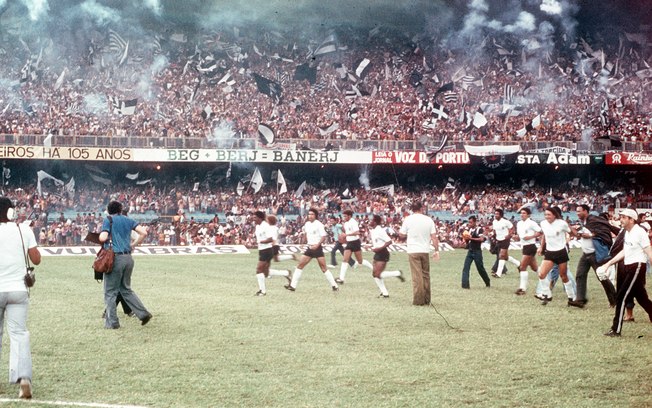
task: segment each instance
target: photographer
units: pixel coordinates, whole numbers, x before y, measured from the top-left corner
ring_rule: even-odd
[[[2,256],[0,260],[0,343],[3,325],[6,318],[10,341],[10,383],[20,383],[19,398],[29,399],[32,395],[31,383],[32,375],[32,363],[30,347],[30,335],[26,325],[29,302],[28,292],[25,282],[26,266],[26,255],[34,265],[40,264],[41,257],[34,234],[27,225],[14,223],[15,213],[14,205],[8,197],[0,197],[0,252]]]
[[[105,328],[110,329],[118,329],[120,326],[116,311],[116,299],[119,294],[140,320],[142,325],[147,324],[152,317],[135,293],[131,288],[131,279],[134,263],[131,253],[132,249],[143,241],[147,234],[146,229],[135,221],[122,214],[122,203],[112,200],[107,207],[108,217],[104,220],[101,233],[99,237],[105,248],[108,248],[109,232],[115,254],[114,262],[112,271],[104,276],[104,298],[106,307]],[[137,239],[132,244],[131,235],[134,230],[138,235]]]

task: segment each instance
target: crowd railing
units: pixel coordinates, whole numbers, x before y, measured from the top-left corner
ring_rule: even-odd
[[[257,140],[253,138],[243,138],[221,139],[217,142],[203,137],[124,136],[108,135],[57,135],[50,138],[51,146],[70,147],[91,147],[191,149],[257,149]],[[324,150],[342,150],[357,151],[361,150],[378,151],[426,151],[434,149],[433,145],[425,145],[416,140],[365,140],[331,139],[288,139],[276,141],[277,148],[282,149],[292,148],[299,149]],[[498,141],[449,141],[443,148],[458,151],[464,151],[464,145],[521,145],[521,151],[531,151],[560,147],[591,154],[599,154],[607,151],[620,150],[628,152],[652,152],[652,143],[636,142],[623,142],[622,147],[614,148],[609,141],[591,141],[585,142],[563,141],[535,141],[502,140]],[[0,134],[0,142],[5,145],[43,145],[47,135],[14,134]]]

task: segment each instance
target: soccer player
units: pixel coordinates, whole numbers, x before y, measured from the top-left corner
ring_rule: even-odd
[[[273,239],[273,252],[274,256],[273,258],[275,262],[279,262],[289,260],[298,260],[298,257],[294,254],[280,254],[280,247],[278,241],[278,235],[279,235],[276,216],[269,214],[266,220],[270,227],[271,234]]]
[[[259,259],[256,269],[256,273],[259,289],[255,294],[255,296],[266,296],[266,286],[265,279],[270,273],[270,264],[274,256],[273,249],[273,239],[271,227],[266,220],[266,214],[262,211],[257,211],[254,213],[255,233],[258,245]],[[289,277],[289,271],[277,271],[284,273],[284,276]]]
[[[523,207],[520,211],[521,220],[517,224],[517,236],[520,240],[522,247],[522,258],[520,263],[519,272],[520,279],[519,286],[515,293],[517,295],[522,295],[526,294],[528,281],[528,266],[536,273],[538,270],[538,264],[535,256],[537,252],[536,239],[542,234],[540,226],[530,218],[531,214],[531,210],[527,207]]]
[[[390,258],[390,254],[387,248],[393,243],[383,226],[381,215],[374,215],[371,221],[370,225],[372,229],[371,231],[372,249],[374,253],[373,273],[373,277],[381,293],[378,297],[388,298],[389,294],[384,283],[384,278],[391,277],[396,277],[402,282],[406,282],[401,270],[389,271],[385,271],[386,265]]]
[[[344,284],[347,270],[349,266],[348,262],[351,258],[352,253],[354,254],[357,261],[356,267],[359,265],[363,265],[373,270],[373,265],[368,261],[363,259],[362,254],[359,225],[357,221],[352,217],[354,213],[350,210],[345,210],[343,213],[344,224],[343,225],[343,233],[346,237],[346,245],[339,277],[335,280],[339,284]]]
[[[332,274],[327,268],[324,254],[322,246],[327,236],[324,225],[318,219],[318,210],[315,208],[310,208],[308,212],[308,221],[304,224],[303,228],[307,241],[307,248],[301,257],[297,266],[292,276],[291,281],[285,288],[290,291],[295,291],[304,267],[314,258],[316,258],[319,266],[334,292],[338,292],[339,288]]]
[[[516,259],[509,257],[508,252],[512,234],[513,234],[513,224],[508,220],[504,218],[504,209],[497,208],[494,213],[494,219],[492,222],[492,228],[497,242],[497,246],[499,251],[497,255],[497,261],[494,265],[496,269],[492,272],[492,276],[499,278],[502,276],[506,261],[508,260],[518,266],[521,264]]]
[[[539,255],[544,254],[544,259],[539,269],[538,274],[542,290],[542,298],[544,306],[552,297],[548,274],[555,264],[558,265],[560,276],[569,299],[568,306],[582,307],[583,303],[577,302],[575,288],[572,282],[567,275],[568,251],[566,245],[566,234],[570,233],[570,227],[563,219],[561,210],[557,207],[552,207],[545,210],[544,216],[545,220],[541,222],[541,227],[543,234],[541,238],[541,245],[537,252]]]

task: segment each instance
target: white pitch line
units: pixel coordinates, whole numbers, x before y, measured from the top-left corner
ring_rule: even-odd
[[[29,400],[23,399],[18,399],[0,398],[0,402],[13,402],[30,403],[50,405],[59,406],[75,406],[82,407],[105,408],[148,408],[143,406],[129,405],[119,405],[99,403],[70,402],[68,401],[50,401],[30,399]]]

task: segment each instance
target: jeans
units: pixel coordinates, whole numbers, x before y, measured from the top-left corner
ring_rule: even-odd
[[[32,361],[30,347],[30,334],[26,326],[29,304],[28,292],[24,291],[16,291],[12,292],[0,292],[0,350],[5,318],[6,319],[10,340],[10,358],[9,383],[18,383],[21,378],[32,379]]]
[[[134,264],[132,256],[128,254],[123,255],[116,255],[112,272],[104,275],[104,297],[106,309],[105,328],[119,328],[119,322],[116,307],[116,300],[119,293],[126,303],[141,321],[150,314],[135,293],[131,288],[131,280]]]
[[[462,272],[462,288],[470,288],[469,276],[471,264],[475,263],[477,270],[479,274],[483,280],[486,286],[490,286],[490,280],[484,267],[483,262],[482,250],[473,250],[469,249],[466,256]]]

